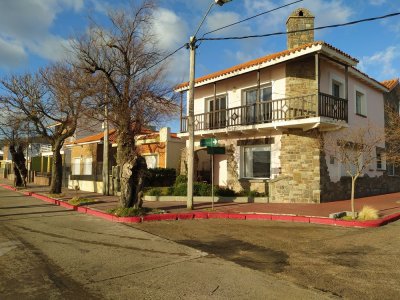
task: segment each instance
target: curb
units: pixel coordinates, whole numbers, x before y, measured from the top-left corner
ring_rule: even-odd
[[[87,207],[81,206],[74,206],[64,201],[51,198],[34,192],[20,191],[13,187],[5,184],[0,184],[0,187],[2,187],[9,190],[18,192],[26,196],[30,196],[43,201],[85,214],[95,216],[109,221],[121,223],[137,223],[153,221],[166,221],[204,219],[221,219],[244,220],[259,220],[278,221],[300,223],[306,223],[322,225],[327,225],[343,227],[368,228],[374,228],[383,226],[400,219],[400,213],[396,213],[377,220],[361,221],[348,221],[323,217],[301,216],[289,215],[245,213],[206,212],[193,212],[157,214],[148,215],[141,217],[118,217],[108,213]]]

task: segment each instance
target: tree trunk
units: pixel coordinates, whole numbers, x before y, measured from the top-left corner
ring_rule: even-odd
[[[61,148],[61,144],[57,143],[56,143],[53,150],[52,174],[51,177],[50,193],[55,194],[59,194],[61,193],[62,185],[62,157],[60,153]]]
[[[354,200],[355,196],[354,198],[355,192],[355,187],[356,181],[358,177],[359,176],[355,176],[353,177],[352,178],[351,195],[351,205],[352,219],[355,219],[355,198]]]
[[[22,187],[20,186],[26,187],[27,174],[27,169],[25,165],[26,160],[25,159],[22,146],[18,146],[16,150],[14,145],[10,145],[10,151],[14,165],[13,167],[14,169],[14,176],[15,174],[14,185],[20,187]]]

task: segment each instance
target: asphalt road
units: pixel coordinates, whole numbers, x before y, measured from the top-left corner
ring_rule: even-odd
[[[122,224],[113,223],[94,217],[81,214],[0,188],[0,299],[7,299],[315,299],[334,298],[330,294],[303,287],[205,252],[145,232]]]

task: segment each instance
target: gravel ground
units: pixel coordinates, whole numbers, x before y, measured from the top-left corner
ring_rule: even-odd
[[[399,237],[400,221],[378,228],[368,229],[340,228],[307,224],[259,221],[217,220],[207,220],[180,221],[170,222],[150,222],[134,225],[134,227],[200,250],[251,269],[270,274],[297,284],[301,286],[314,288],[347,299],[400,299],[400,241]]]

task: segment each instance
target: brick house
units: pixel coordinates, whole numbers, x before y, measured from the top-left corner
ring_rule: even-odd
[[[200,147],[200,138],[215,138],[227,150],[225,155],[215,155],[214,181],[221,186],[227,186],[236,190],[254,190],[269,195],[269,202],[286,202],[315,203],[348,198],[350,191],[342,166],[325,155],[316,135],[328,139],[350,128],[364,127],[370,122],[380,129],[384,129],[384,99],[389,91],[388,87],[356,69],[358,60],[329,44],[321,41],[314,41],[314,30],[287,34],[287,50],[272,54],[195,79],[195,145],[194,178],[206,170],[210,170],[209,158],[204,147]],[[394,184],[395,179],[386,176],[384,167],[375,165],[368,169],[366,176],[359,181],[357,196],[388,192],[400,189],[399,184]],[[287,32],[314,28],[314,16],[306,9],[302,8],[294,11],[287,20]],[[187,117],[181,117],[181,137],[187,138]],[[174,90],[182,94],[188,90],[188,83],[182,83]],[[383,142],[378,149],[384,149]]]
[[[96,192],[102,191],[103,142],[104,136],[104,132],[78,139],[71,143],[68,143],[65,148],[65,156],[66,168],[69,172],[68,185],[69,189],[78,186],[80,190]],[[146,160],[148,168],[173,168],[178,169],[180,161],[180,154],[185,145],[185,141],[178,138],[176,134],[170,132],[170,128],[164,127],[159,132],[147,129],[142,131],[142,134],[138,136],[136,143],[140,153]],[[117,165],[116,160],[116,146],[117,135],[115,129],[109,130],[109,140],[110,144],[109,151],[109,174],[112,175],[112,167]]]

